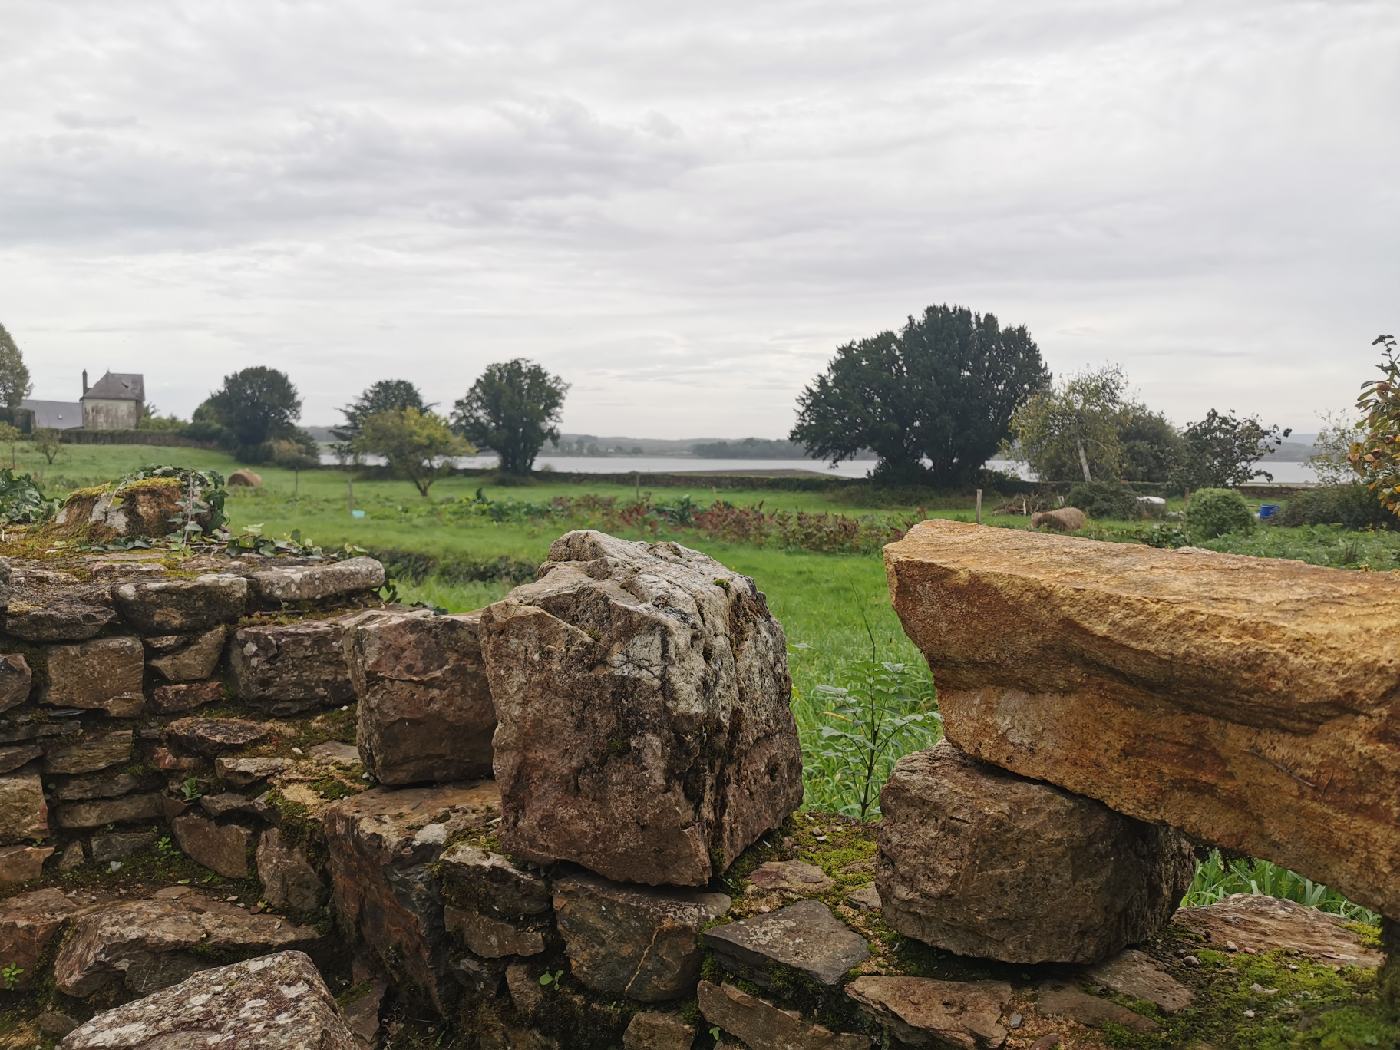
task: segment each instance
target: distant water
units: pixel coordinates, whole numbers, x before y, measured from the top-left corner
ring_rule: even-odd
[[[780,471],[809,473],[814,476],[845,478],[864,478],[876,466],[873,460],[846,461],[833,468],[822,462],[798,459],[712,459],[684,456],[613,456],[599,457],[542,455],[536,459],[536,469],[572,473],[604,474],[649,473],[746,473]],[[1288,484],[1312,482],[1317,479],[1307,463],[1273,461],[1266,465],[1276,482]],[[1027,478],[1032,476],[1026,464],[1002,460],[991,460],[988,468]],[[492,469],[498,460],[493,454],[458,458],[456,465],[463,468]],[[322,463],[333,465],[338,462],[334,454],[322,452]],[[382,464],[380,457],[366,457],[370,464]]]

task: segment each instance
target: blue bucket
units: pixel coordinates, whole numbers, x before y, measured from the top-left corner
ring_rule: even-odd
[[[1261,521],[1266,521],[1275,517],[1281,509],[1280,505],[1267,503],[1260,506],[1258,516]]]

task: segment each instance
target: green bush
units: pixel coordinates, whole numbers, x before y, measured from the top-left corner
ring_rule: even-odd
[[[1323,524],[1339,524],[1351,529],[1388,528],[1400,525],[1400,520],[1388,512],[1375,494],[1362,484],[1341,484],[1324,486],[1300,493],[1289,500],[1279,516],[1279,523],[1288,526]]]
[[[1211,539],[1233,533],[1247,533],[1253,530],[1255,521],[1253,513],[1242,496],[1233,490],[1214,488],[1204,488],[1192,493],[1187,513],[1187,525],[1193,536],[1199,539]]]
[[[1068,505],[1082,509],[1091,519],[1110,519],[1131,520],[1140,517],[1136,494],[1116,483],[1097,481],[1079,484],[1070,489],[1067,498]]]

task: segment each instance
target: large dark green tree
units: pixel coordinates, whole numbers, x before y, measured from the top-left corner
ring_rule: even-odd
[[[272,440],[294,437],[302,404],[299,394],[287,375],[279,370],[264,366],[253,366],[225,376],[221,386],[195,412],[195,421],[219,423],[231,436],[237,447],[247,455]]]
[[[519,476],[528,475],[541,448],[547,440],[558,440],[558,425],[568,384],[539,365],[521,358],[489,365],[464,397],[455,402],[452,417],[453,428],[479,448],[496,452],[502,473]]]
[[[6,410],[12,415],[31,390],[30,374],[19,348],[4,326],[0,324],[0,407]]]
[[[421,414],[427,413],[429,409],[416,385],[407,380],[389,379],[375,382],[350,404],[340,410],[345,419],[345,424],[341,427],[333,429],[332,433],[338,441],[346,444],[353,443],[363,427],[364,421],[371,416],[385,412],[397,412],[411,409]]]
[[[1002,329],[994,315],[978,315],[964,307],[929,306],[920,317],[910,317],[901,332],[886,332],[841,346],[827,368],[799,396],[797,421],[790,436],[813,456],[837,464],[869,448],[880,457],[874,476],[889,481],[951,485],[971,481],[1008,433],[1012,413],[1050,379],[1037,346],[1024,326]]]

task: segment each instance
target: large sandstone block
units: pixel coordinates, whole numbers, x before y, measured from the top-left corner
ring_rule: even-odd
[[[300,951],[289,951],[198,972],[180,983],[133,1002],[98,1015],[74,1030],[59,1044],[62,1050],[172,1050],[183,1047],[211,1050],[361,1050],[312,960]]]
[[[383,565],[373,558],[356,557],[341,561],[325,562],[291,566],[277,566],[252,573],[251,582],[256,599],[266,605],[313,601],[324,602],[375,592],[384,585],[386,577]]]
[[[363,619],[349,633],[351,671],[357,697],[357,740],[366,769],[382,783],[396,785],[484,778],[492,774],[492,737],[497,721],[481,654],[479,614],[434,616],[417,613],[392,613]]]
[[[502,795],[502,835],[505,851],[536,861],[571,860],[612,879],[651,884],[700,885],[727,868],[740,852],[793,811],[802,800],[801,757],[790,701],[784,634],[751,580],[696,552],[672,543],[632,543],[586,530],[556,540],[538,581],[518,588],[482,613],[482,646],[499,723],[495,738],[495,768]]]
[[[1190,843],[1177,831],[1125,817],[1090,799],[977,762],[946,741],[932,749],[903,757],[897,764],[882,793],[877,880],[884,919],[898,932],[956,954],[1020,963],[1095,963],[1157,933],[1171,918],[1191,881],[1195,865]]]
[[[885,550],[895,609],[935,671],[947,737],[974,757],[1102,801],[1124,814],[1174,825],[1207,840],[1288,866],[1389,915],[1400,915],[1400,594],[1394,573],[1348,572],[1283,561],[1056,537],[930,520]]]

